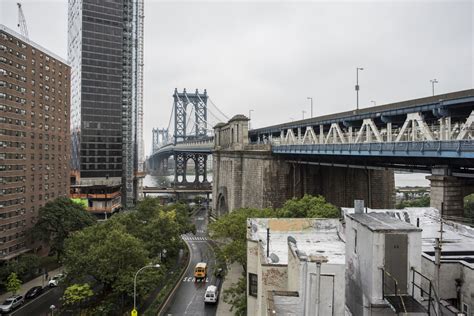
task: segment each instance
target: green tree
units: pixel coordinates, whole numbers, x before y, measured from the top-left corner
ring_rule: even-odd
[[[70,278],[76,280],[88,280],[93,279],[95,283],[101,290],[102,307],[119,308],[109,312],[117,313],[126,301],[131,298],[133,293],[133,278],[136,271],[150,262],[148,251],[144,247],[143,241],[129,234],[125,226],[112,218],[106,222],[86,228],[73,234],[66,242],[65,249],[64,262]],[[159,282],[159,273],[154,269],[150,269],[141,274],[137,286],[139,293],[146,293]],[[108,303],[121,301],[120,306]]]
[[[464,198],[464,211],[465,217],[471,220],[471,221],[474,220],[474,194],[470,194]]]
[[[246,269],[246,260],[247,262],[246,248],[247,238],[246,240],[247,220],[249,218],[270,217],[276,213],[271,210],[265,208],[264,210],[245,208],[234,210],[234,211],[221,217],[216,221],[210,224],[209,229],[213,239],[224,241],[218,246],[221,252],[226,261],[231,263],[236,262],[242,265],[245,271]]]
[[[31,231],[31,235],[34,240],[40,240],[46,243],[51,247],[51,251],[56,252],[58,260],[59,260],[64,251],[64,242],[71,233],[82,229],[88,226],[93,225],[96,221],[94,217],[86,211],[82,205],[73,202],[69,199],[64,197],[60,197],[48,203],[39,210],[39,217],[37,222]]]
[[[233,311],[235,316],[243,316],[247,315],[247,301],[246,288],[247,280],[245,276],[241,276],[238,281],[229,288],[225,290],[223,295],[224,301],[232,306],[230,311]]]
[[[13,295],[17,293],[20,290],[22,282],[18,278],[16,273],[12,272],[9,276],[7,280],[6,287],[8,292],[9,292]]]
[[[402,209],[406,207],[429,207],[430,205],[430,197],[427,195],[418,198],[410,200],[404,200],[402,201],[398,204],[396,206],[397,209]]]
[[[296,198],[286,201],[282,208],[278,212],[278,217],[301,218],[335,218],[340,217],[340,212],[337,207],[327,202],[323,196],[317,195],[319,196],[304,195],[304,197],[300,199]]]
[[[82,313],[81,308],[84,303],[94,295],[93,291],[88,283],[82,284],[74,284],[66,288],[64,293],[62,299],[65,305],[74,307],[75,306],[79,307],[79,315],[83,314]]]

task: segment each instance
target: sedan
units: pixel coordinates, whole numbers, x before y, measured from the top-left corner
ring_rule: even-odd
[[[36,287],[32,287],[25,295],[25,299],[32,299],[38,296],[43,292],[43,288],[40,286],[34,286]]]
[[[5,300],[0,306],[0,310],[2,313],[5,312],[9,312],[16,308],[24,303],[24,300],[22,296],[16,295],[17,296],[13,296]]]

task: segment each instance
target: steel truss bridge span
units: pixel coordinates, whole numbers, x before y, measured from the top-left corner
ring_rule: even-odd
[[[434,166],[445,165],[460,172],[474,174],[474,93],[473,89],[448,94],[364,109],[357,112],[347,112],[296,122],[282,124],[250,131],[249,136],[252,143],[271,143],[272,154],[285,156],[294,160],[358,164],[369,166],[380,166],[409,169],[431,170]]]

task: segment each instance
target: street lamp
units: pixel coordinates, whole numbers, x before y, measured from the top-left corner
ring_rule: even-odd
[[[357,99],[356,107],[357,105],[356,109],[359,110],[359,90],[360,88],[358,82],[358,74],[359,70],[364,70],[364,68],[358,67],[356,69],[356,85],[355,87]]]
[[[432,93],[433,97],[435,95],[434,88],[434,84],[439,82],[438,81],[437,79],[433,79],[431,80],[430,81],[432,85]]]
[[[376,106],[376,101],[372,100],[371,99],[371,103],[375,104],[373,105]]]
[[[304,120],[304,118],[306,111],[303,110],[302,113],[302,117]]]
[[[139,269],[136,273],[134,277],[134,296],[133,294],[134,302],[134,306],[133,311],[136,311],[136,282],[138,274],[143,270],[147,268],[160,268],[160,265],[158,264],[149,264]]]
[[[307,97],[307,100],[308,98],[311,102],[311,119],[313,116],[313,98],[311,97]]]
[[[249,111],[249,131],[251,128],[251,121],[250,123],[251,117],[251,113],[255,110],[251,109]]]

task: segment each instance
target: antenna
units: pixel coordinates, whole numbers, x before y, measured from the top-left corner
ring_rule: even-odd
[[[17,4],[18,8],[18,26],[22,35],[27,38],[29,38],[27,26],[25,16],[24,16],[21,3],[18,2]]]

